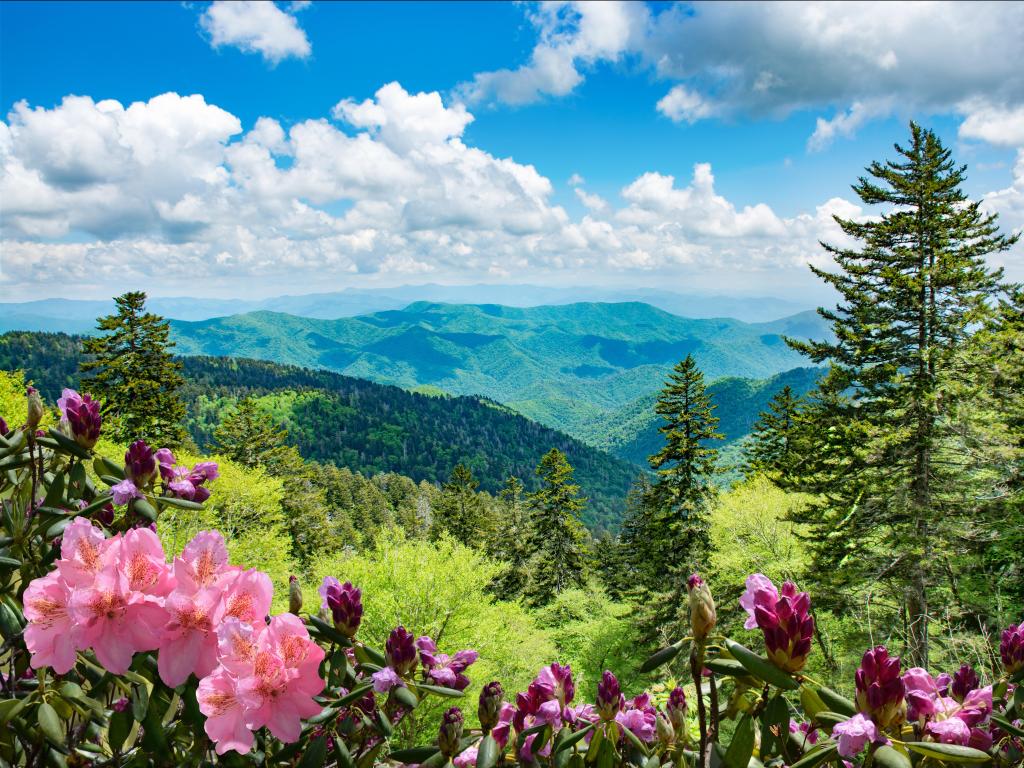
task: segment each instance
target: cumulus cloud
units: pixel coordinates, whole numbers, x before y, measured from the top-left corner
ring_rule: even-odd
[[[967,115],[959,130],[959,137],[969,139],[979,139],[998,146],[1015,147],[1024,147],[1024,103],[1014,107],[1003,105],[995,106],[985,101],[976,100],[962,105],[961,110]]]
[[[436,93],[411,93],[391,82],[363,101],[342,99],[328,118],[310,118],[287,127],[265,116],[244,132],[237,117],[196,95],[164,94],[128,105],[71,95],[50,110],[19,102],[0,126],[0,186],[3,266],[0,283],[5,289],[59,283],[101,286],[108,295],[115,287],[171,281],[185,285],[215,280],[291,281],[374,274],[456,276],[544,274],[568,270],[629,271],[741,276],[784,274],[789,279],[808,279],[804,264],[825,259],[818,240],[843,241],[832,214],[858,219],[868,214],[855,204],[837,197],[809,212],[786,218],[764,203],[737,205],[718,191],[710,164],[697,163],[689,180],[649,170],[623,186],[616,200],[588,192],[578,173],[569,183],[586,212],[573,218],[555,201],[554,185],[533,166],[466,144],[464,130],[474,117],[461,103],[447,103]],[[1009,228],[1024,225],[1024,158],[1010,187],[994,192],[985,205],[1003,215]]]
[[[529,14],[529,19],[538,32],[538,42],[532,51],[528,62],[517,68],[477,73],[472,80],[459,86],[455,91],[469,104],[499,102],[515,105],[532,103],[546,96],[564,96],[572,92],[584,79],[581,69],[600,62],[617,61],[630,51],[635,50],[648,23],[649,12],[644,4],[618,0],[608,0],[604,2],[545,2]]]
[[[715,115],[716,109],[713,103],[698,93],[681,84],[675,86],[661,99],[656,103],[657,110],[675,122],[683,122],[692,123]]]
[[[226,45],[236,47],[243,51],[261,54],[265,60],[275,65],[286,58],[293,57],[303,59],[310,56],[312,49],[307,37],[292,14],[308,7],[309,2],[292,2],[286,13],[272,0],[215,0],[200,17],[200,26],[210,35],[210,43],[215,48]]]

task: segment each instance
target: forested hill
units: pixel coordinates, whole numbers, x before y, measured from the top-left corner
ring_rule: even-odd
[[[616,528],[621,517],[626,495],[640,468],[484,399],[475,397],[434,397],[339,374],[246,359],[201,357],[184,357],[189,430],[200,447],[208,447],[221,412],[242,396],[254,395],[275,420],[288,428],[291,440],[305,457],[331,463],[370,475],[387,470],[421,481],[444,482],[458,461],[470,466],[483,491],[497,492],[510,474],[521,478],[529,490],[537,486],[534,470],[542,455],[554,446],[564,452],[576,471],[576,477],[589,500],[584,522],[595,528]],[[61,334],[14,332],[0,336],[0,370],[21,369],[44,388],[44,396],[53,401],[63,386],[76,386],[80,347],[76,338]]]
[[[606,420],[631,403],[660,389],[670,368],[691,352],[708,381],[731,375],[762,379],[807,363],[784,343],[782,336],[825,338],[829,330],[813,311],[769,323],[745,323],[727,318],[697,319],[680,317],[640,302],[576,304],[522,308],[494,305],[456,305],[419,302],[400,310],[329,320],[260,311],[196,322],[172,321],[172,334],[180,353],[241,356],[325,369],[409,388],[427,385],[455,394],[481,395],[505,404],[528,417],[582,439],[598,421]]]

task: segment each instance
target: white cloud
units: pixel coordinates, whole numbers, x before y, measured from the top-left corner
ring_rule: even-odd
[[[661,99],[656,103],[657,110],[675,122],[682,122],[693,123],[699,120],[714,116],[716,110],[713,104],[698,93],[681,84],[675,86]]]
[[[573,173],[569,178],[567,182],[570,187],[576,187],[585,184],[585,179],[581,175],[577,173]]]
[[[1024,147],[1024,103],[1015,107],[995,106],[983,101],[975,101],[961,105],[961,110],[967,115],[959,130],[960,138],[979,139],[998,146],[1015,147]]]
[[[215,0],[200,17],[200,25],[210,36],[211,45],[216,48],[225,45],[238,47],[242,51],[259,53],[271,64],[276,64],[287,57],[306,58],[311,54],[311,46],[305,32],[301,29],[292,13],[300,11],[308,6],[309,2],[292,2],[287,13],[270,0]]]
[[[468,103],[475,104],[495,101],[515,105],[532,103],[546,96],[564,96],[572,92],[585,78],[580,69],[600,62],[617,61],[626,53],[635,49],[648,23],[649,13],[644,3],[627,2],[623,0],[608,0],[604,2],[544,2],[528,16],[538,32],[538,41],[527,63],[515,69],[504,69],[476,74],[472,81],[461,84],[455,91]]]
[[[850,137],[864,124],[874,118],[888,113],[892,109],[888,100],[882,100],[877,102],[865,103],[858,101],[854,102],[848,110],[837,114],[831,119],[827,120],[821,117],[817,118],[815,131],[808,140],[807,145],[809,151],[821,151],[831,144],[837,136]]]

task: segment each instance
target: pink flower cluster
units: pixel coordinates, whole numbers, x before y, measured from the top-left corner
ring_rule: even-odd
[[[114,503],[120,505],[125,504],[135,498],[142,498],[144,491],[151,486],[158,470],[164,492],[171,496],[200,503],[209,499],[210,491],[204,484],[217,478],[220,473],[216,462],[199,462],[190,468],[177,462],[171,450],[164,448],[154,451],[142,441],[138,441],[130,446],[125,456],[125,479],[110,488]]]
[[[993,739],[988,726],[993,707],[992,686],[979,687],[977,677],[968,666],[969,675],[962,670],[951,680],[960,681],[955,692],[945,688],[923,668],[910,668],[903,676],[908,707],[908,719],[916,725],[924,735],[936,741],[974,747],[986,751],[991,747]]]
[[[317,669],[324,652],[310,639],[302,622],[291,614],[275,617],[268,628],[265,620],[272,601],[272,585],[266,573],[229,565],[225,541],[217,531],[199,532],[170,565],[157,535],[148,528],[136,528],[106,539],[103,531],[84,518],[76,518],[65,529],[55,570],[29,584],[25,592],[26,642],[34,669],[50,666],[58,674],[66,674],[75,665],[77,653],[90,648],[106,671],[119,675],[127,671],[136,652],[156,650],[159,676],[170,687],[178,687],[193,674],[200,679],[200,708],[207,716],[206,733],[218,743],[218,753],[231,749],[246,752],[252,745],[251,730],[266,725],[277,737],[290,741],[298,737],[301,718],[321,711],[312,698],[324,688]]]
[[[412,635],[401,625],[392,630],[385,644],[387,665],[371,676],[377,693],[386,693],[392,689],[403,685],[403,678],[410,678],[417,670],[417,650],[423,672],[424,680],[429,683],[462,691],[471,684],[464,671],[478,660],[478,651],[468,649],[459,651],[451,656],[440,652],[433,639],[424,635],[414,641]]]
[[[808,593],[798,592],[794,582],[786,581],[782,587],[781,594],[772,581],[762,574],[756,573],[746,578],[746,591],[739,601],[748,614],[744,627],[748,629],[760,628],[764,635],[768,658],[779,668],[791,673],[799,672],[805,665],[810,651],[814,628],[814,619],[809,614],[810,600]]]

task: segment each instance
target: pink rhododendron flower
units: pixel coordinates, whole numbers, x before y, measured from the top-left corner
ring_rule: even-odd
[[[853,757],[860,753],[868,744],[878,739],[878,733],[874,722],[862,713],[858,713],[848,720],[834,726],[832,732],[832,738],[838,742],[838,753],[844,757]]]
[[[218,638],[215,631],[223,612],[223,603],[221,590],[213,588],[203,588],[196,591],[174,591],[166,599],[164,605],[168,618],[158,650],[158,671],[165,684],[173,688],[185,682],[191,673],[200,678],[209,675],[217,665]]]
[[[478,660],[479,654],[474,650],[463,650],[450,657],[446,654],[439,653],[436,643],[429,636],[421,636],[416,642],[416,646],[419,651],[420,660],[426,670],[428,679],[434,684],[459,690],[463,690],[470,684],[470,680],[462,672]]]
[[[242,569],[230,566],[228,562],[228,551],[222,535],[217,531],[201,531],[195,535],[185,547],[180,557],[174,559],[174,571],[178,584],[178,589],[184,591],[193,591],[214,586],[226,574],[239,573]]]
[[[150,528],[137,528],[127,531],[120,539],[118,557],[119,568],[127,577],[129,589],[135,591],[158,597],[166,596],[174,586],[174,580],[169,567],[166,562],[166,557],[158,536]]]
[[[491,734],[497,743],[500,750],[504,750],[508,742],[512,720],[515,712],[515,707],[509,703],[504,703],[499,712],[498,724],[492,729]]]
[[[452,759],[453,764],[458,768],[471,768],[476,765],[478,754],[478,746],[472,745]]]
[[[384,667],[379,671],[372,674],[371,676],[373,683],[374,690],[380,693],[387,693],[392,689],[401,685],[401,680],[395,670],[390,667]]]
[[[779,596],[777,589],[771,580],[762,574],[756,573],[747,577],[745,584],[746,590],[739,600],[740,604],[749,615],[744,625],[745,629],[754,629],[758,626],[755,616],[755,608],[759,605],[769,609],[773,608]]]
[[[56,564],[62,578],[72,587],[90,584],[103,569],[114,564],[118,556],[119,538],[107,539],[102,531],[85,518],[76,516],[64,530],[61,543],[61,558]]]
[[[24,614],[29,623],[24,633],[25,643],[31,654],[31,666],[36,669],[51,666],[57,674],[65,674],[75,665],[77,650],[72,631],[73,623],[67,611],[71,593],[65,581],[59,572],[55,571],[30,583],[24,594]]]
[[[970,739],[971,731],[967,724],[959,718],[953,717],[946,719],[932,722],[927,725],[927,732],[941,743],[966,745]]]
[[[206,716],[204,729],[208,737],[215,742],[217,755],[222,755],[228,751],[233,750],[241,754],[247,754],[253,746],[254,737],[245,720],[245,710],[238,696],[236,679],[225,670],[221,669],[199,681],[197,692],[197,699],[200,711]]]
[[[258,647],[259,631],[252,625],[241,621],[233,617],[227,617],[221,622],[216,631],[218,643],[218,658],[220,665],[234,675],[244,675],[254,662]]]
[[[553,696],[563,707],[573,700],[575,689],[570,666],[555,662],[541,669],[535,681],[545,690],[547,696]]]
[[[225,604],[224,617],[233,617],[248,623],[262,623],[269,611],[272,601],[273,587],[268,575],[255,569],[249,569],[231,574],[224,582],[225,596]]]

